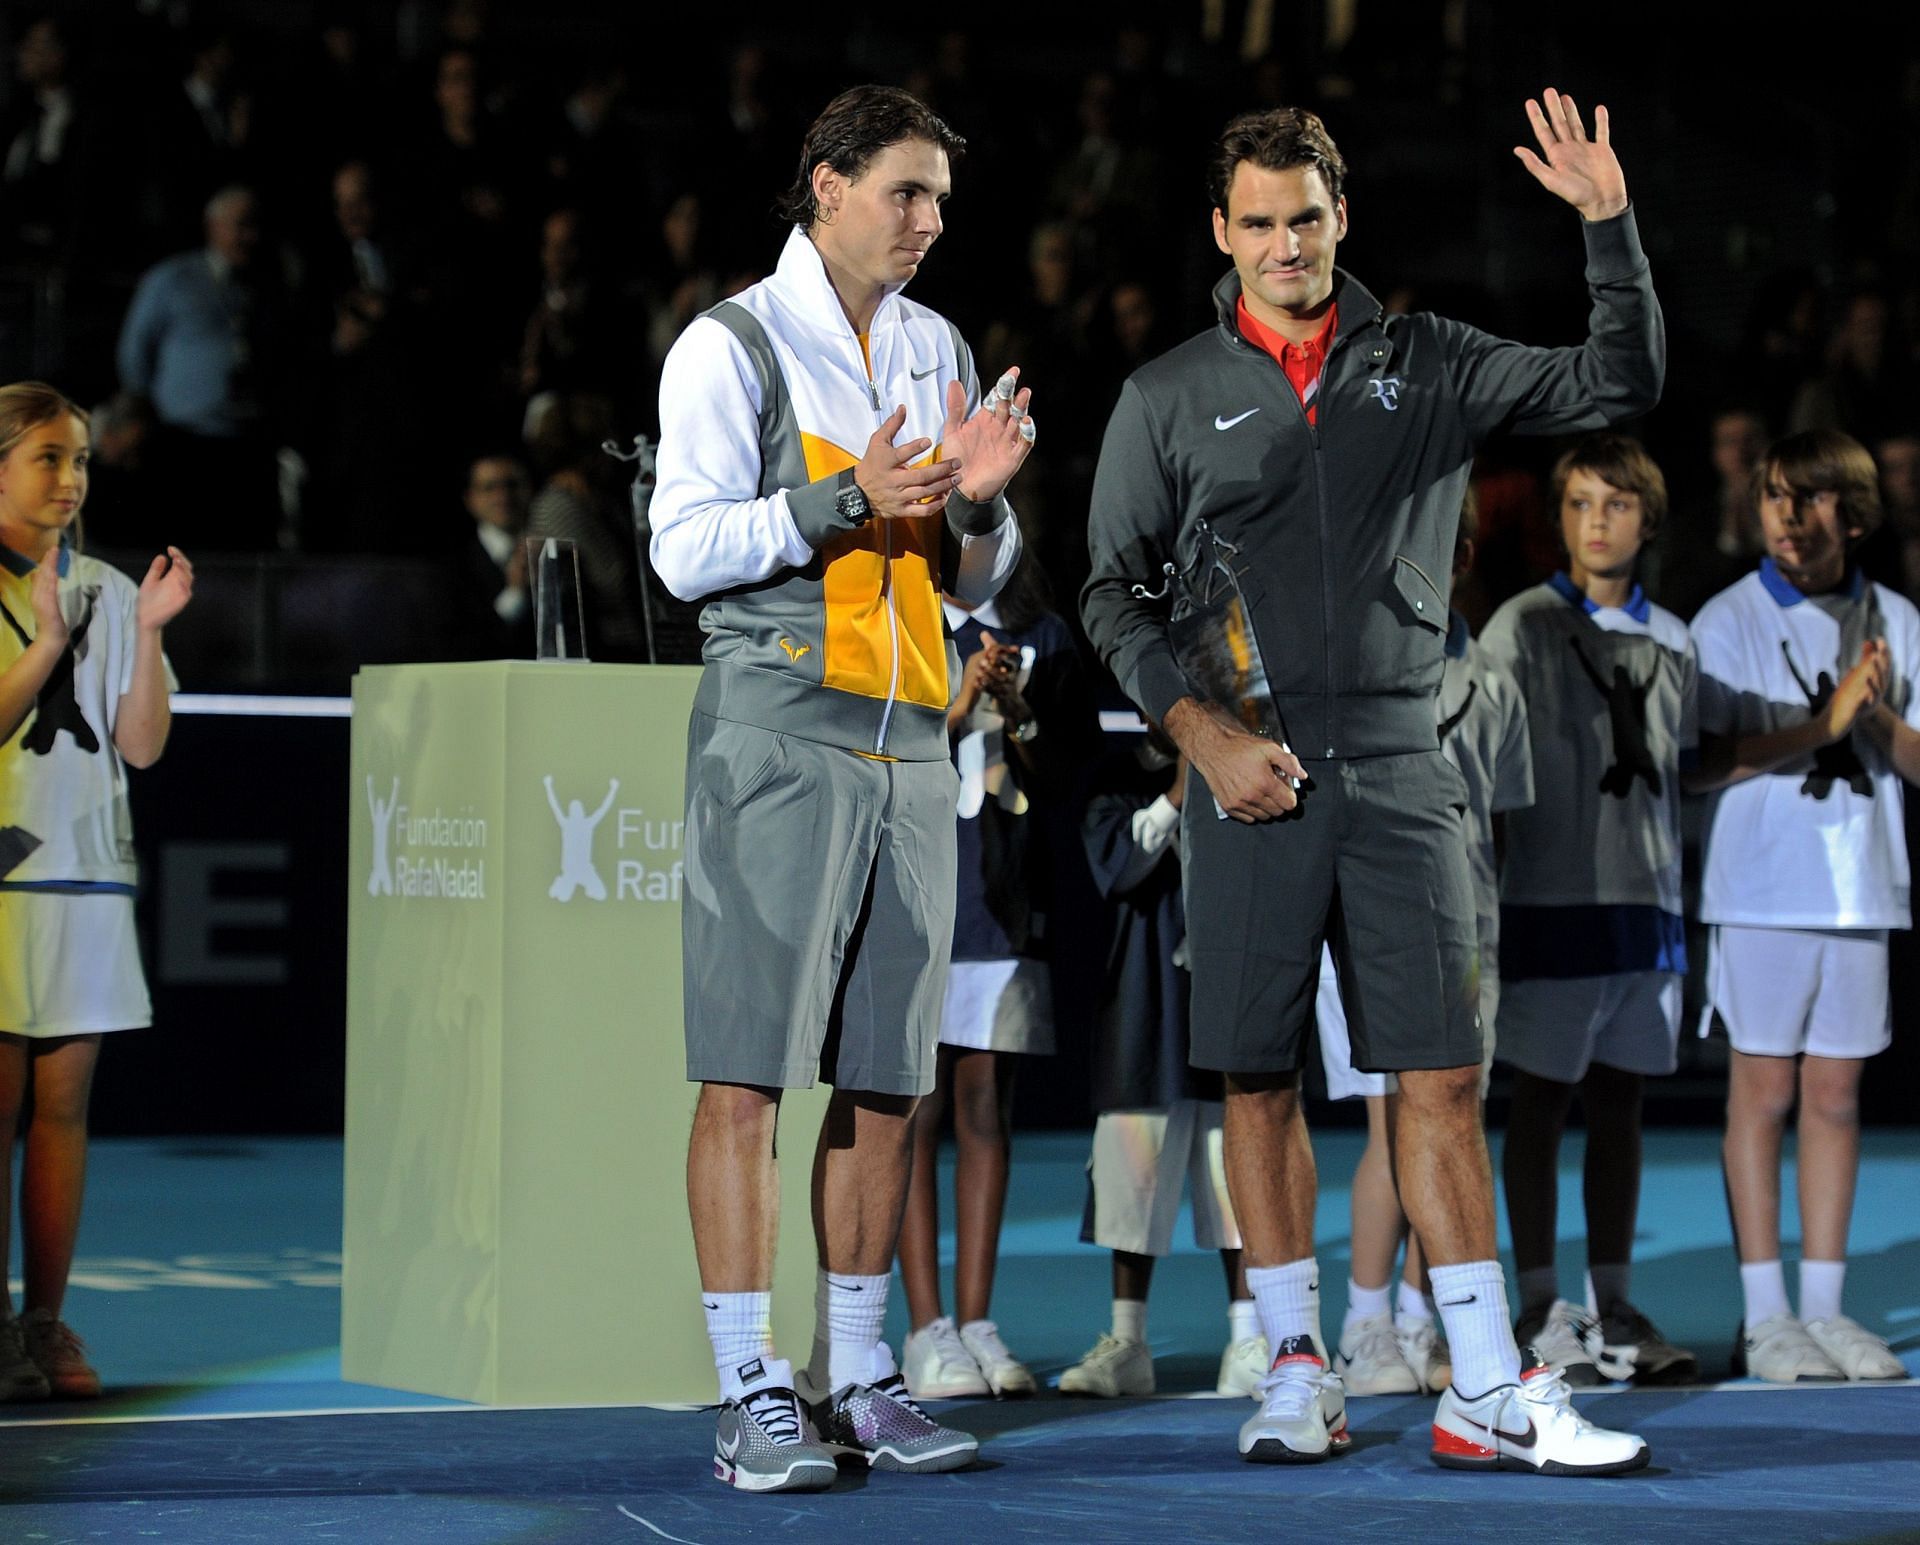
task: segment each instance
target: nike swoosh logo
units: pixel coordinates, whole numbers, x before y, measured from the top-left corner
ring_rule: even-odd
[[[1517,1447],[1529,1449],[1537,1444],[1537,1430],[1530,1418],[1525,1434],[1518,1434],[1477,1422],[1462,1415],[1461,1419],[1469,1425],[1489,1434],[1506,1440]]]
[[[703,1299],[703,1307],[710,1311],[717,1311],[720,1306],[716,1303],[708,1302]]]
[[[1477,1302],[1477,1294],[1470,1294],[1458,1300],[1437,1303],[1437,1307],[1457,1307]]]
[[[864,1284],[846,1283],[829,1278],[829,1287],[837,1289],[854,1292],[864,1292],[866,1289]]]
[[[741,1435],[737,1430],[729,1439],[725,1438],[721,1439],[717,1445],[723,1458],[729,1462],[735,1458],[739,1451],[741,1444]]]
[[[1230,419],[1223,416],[1216,416],[1214,427],[1219,431],[1228,430],[1261,411],[1257,406]]]
[[[939,368],[938,361],[936,364],[923,370],[909,370],[910,378],[916,382],[924,379],[934,374]]]

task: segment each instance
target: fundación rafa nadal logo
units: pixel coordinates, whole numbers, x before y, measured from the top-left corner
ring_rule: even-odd
[[[601,902],[607,898],[607,889],[594,864],[593,853],[594,832],[611,807],[619,789],[619,779],[610,779],[606,796],[597,808],[589,815],[579,799],[570,800],[564,809],[557,798],[552,775],[543,778],[547,801],[561,832],[561,866],[547,893],[554,899],[563,902],[570,901],[577,890],[584,890],[591,899]]]

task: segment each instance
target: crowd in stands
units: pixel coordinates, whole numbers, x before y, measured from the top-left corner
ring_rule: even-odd
[[[643,565],[631,535],[626,471],[599,448],[654,429],[659,362],[689,319],[769,269],[781,234],[768,209],[813,101],[779,64],[793,36],[720,41],[673,77],[609,22],[531,39],[525,19],[479,0],[327,2],[296,31],[269,13],[183,4],[24,13],[6,24],[9,82],[0,134],[0,378],[54,377],[98,405],[96,482],[87,513],[95,547],[144,546],[159,523],[189,552],[366,554],[447,562],[468,603],[450,654],[496,654],[524,579],[521,562],[467,519],[480,464],[506,463],[528,489],[489,529],[573,536],[580,544],[596,658],[644,658]],[[1460,104],[1473,43],[1459,19],[1383,27],[1372,8],[1303,8],[1299,18],[1248,6],[1170,17],[1123,11],[1110,37],[1008,59],[962,29],[853,43],[837,70],[893,71],[971,139],[947,236],[914,293],[958,320],[990,367],[1019,362],[1038,391],[1049,443],[1022,488],[1021,513],[1063,613],[1085,572],[1085,503],[1106,414],[1128,372],[1198,326],[1217,269],[1191,165],[1224,111],[1302,95],[1327,101],[1345,138],[1390,134],[1369,103]],[[1873,448],[1887,479],[1888,522],[1867,567],[1901,589],[1920,583],[1920,384],[1914,324],[1920,290],[1881,252],[1782,273],[1756,287],[1747,335],[1698,372],[1647,436],[1674,474],[1677,516],[1649,563],[1649,590],[1684,616],[1758,553],[1743,481],[1769,434],[1842,427]],[[1495,453],[1481,467],[1482,563],[1461,604],[1474,623],[1555,563],[1538,462]],[[1399,253],[1395,308],[1437,300],[1442,281]]]

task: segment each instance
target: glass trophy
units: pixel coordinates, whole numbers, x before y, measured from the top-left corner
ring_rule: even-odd
[[[571,538],[533,537],[527,540],[530,576],[533,594],[537,660],[587,661],[577,550]]]
[[[1186,681],[1201,700],[1221,706],[1250,733],[1270,739],[1290,751],[1283,720],[1273,695],[1252,618],[1232,563],[1240,549],[1216,533],[1205,520],[1196,521],[1197,549],[1193,563],[1183,572],[1173,562],[1163,565],[1163,586],[1156,592],[1136,584],[1132,590],[1139,598],[1156,600],[1172,596],[1173,612],[1168,624],[1168,639]],[[1288,779],[1297,790],[1300,781]]]

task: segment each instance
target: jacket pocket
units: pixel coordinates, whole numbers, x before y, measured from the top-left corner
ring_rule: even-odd
[[[1419,565],[1404,555],[1396,555],[1392,581],[1410,621],[1443,633],[1449,625],[1449,603],[1447,597]]]

